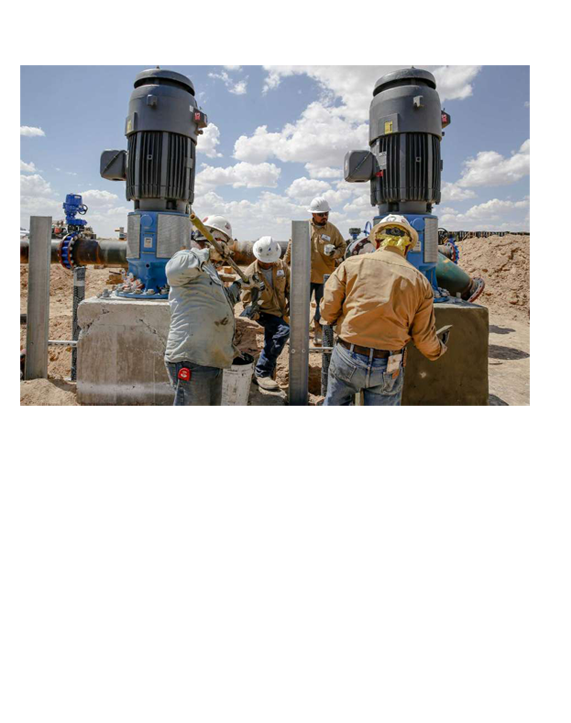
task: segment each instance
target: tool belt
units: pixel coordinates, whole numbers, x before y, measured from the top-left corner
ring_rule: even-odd
[[[371,348],[361,346],[349,343],[339,337],[337,342],[349,350],[361,355],[370,356]],[[391,354],[391,352],[387,350],[383,350],[373,349],[373,358],[388,358]]]

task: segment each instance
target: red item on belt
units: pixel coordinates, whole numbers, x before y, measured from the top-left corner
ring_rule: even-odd
[[[178,379],[185,381],[190,381],[191,375],[191,370],[188,368],[184,368],[184,367],[179,370],[178,375]]]

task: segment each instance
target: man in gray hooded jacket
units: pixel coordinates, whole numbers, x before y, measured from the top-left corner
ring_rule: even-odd
[[[191,249],[178,251],[168,262],[166,268],[167,281],[170,287],[169,302],[171,309],[171,319],[165,354],[165,364],[175,393],[174,406],[208,406],[221,404],[223,369],[229,368],[238,352],[233,343],[235,324],[233,305],[240,299],[241,283],[235,281],[228,289],[224,286],[210,260],[210,250],[203,241],[195,241]]]

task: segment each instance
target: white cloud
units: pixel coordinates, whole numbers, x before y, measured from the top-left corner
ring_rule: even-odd
[[[311,163],[306,163],[304,168],[308,171],[310,178],[341,178],[343,174],[342,168],[338,167],[339,168],[324,167]]]
[[[431,67],[431,71],[436,79],[437,89],[442,104],[447,100],[462,100],[472,95],[473,91],[472,82],[480,71],[482,66],[448,66]]]
[[[529,210],[529,196],[519,201],[502,200],[495,198],[472,207],[464,213],[457,213],[451,208],[440,208],[440,224],[450,230],[529,230],[529,213],[523,213]]]
[[[299,178],[294,180],[290,186],[286,190],[286,195],[293,199],[303,202],[310,202],[315,196],[323,196],[323,193],[331,189],[330,184],[324,181],[304,178]]]
[[[525,176],[529,175],[530,169],[530,142],[528,138],[522,145],[518,151],[513,153],[511,157],[507,158],[494,151],[484,151],[477,154],[476,158],[468,159],[464,164],[464,170],[462,176],[457,185],[463,187],[492,186],[507,185],[518,181]]]
[[[46,197],[54,194],[50,184],[38,174],[34,174],[29,176],[21,175],[20,177],[21,191],[21,196],[26,197],[34,196],[37,197]]]
[[[94,189],[81,192],[83,203],[89,207],[89,209],[99,209],[108,208],[114,205],[118,200],[118,196],[107,191]]]
[[[24,126],[20,126],[20,135],[29,137],[40,136],[45,136],[45,132],[40,128],[36,127]]]
[[[351,66],[263,66],[268,73],[262,92],[267,92],[278,87],[283,77],[305,74],[319,83],[324,92],[340,98],[344,104],[343,115],[353,120],[365,120],[368,116],[368,111],[376,81],[385,74],[407,67],[403,65],[385,66]],[[469,97],[472,93],[472,83],[482,66],[438,66],[424,65],[423,68],[433,73],[436,79],[441,102]]]
[[[313,168],[324,167],[342,167],[345,154],[350,149],[368,147],[368,127],[366,123],[354,124],[340,117],[336,108],[327,107],[317,101],[312,103],[305,109],[297,122],[293,124],[286,124],[280,132],[267,132],[267,126],[258,127],[253,136],[240,136],[235,144],[234,151],[235,158],[252,162],[259,162],[273,156],[284,162],[293,161],[313,164]]]
[[[198,151],[211,158],[222,157],[222,154],[217,152],[216,147],[220,142],[220,132],[218,127],[211,122],[204,130],[202,134],[198,136],[198,140],[197,147]]]
[[[38,174],[20,176],[20,225],[29,228],[29,217],[33,215],[40,216],[51,216],[55,219],[63,218],[62,199],[57,198],[54,191],[49,183],[43,177]]]
[[[253,163],[242,162],[226,168],[209,166],[202,163],[202,169],[197,175],[195,188],[197,195],[208,192],[218,186],[229,185],[235,188],[242,187],[250,188],[259,187],[275,187],[282,170],[275,165],[270,163],[251,164]]]
[[[237,95],[247,94],[247,78],[236,82],[232,80],[226,71],[222,70],[221,73],[207,73],[209,78],[222,80],[230,93]]]
[[[476,198],[476,193],[468,189],[459,187],[457,183],[444,182],[441,187],[442,194],[441,199],[441,203],[460,201],[471,198]]]
[[[27,163],[26,163],[21,160],[20,161],[20,171],[24,173],[34,173],[38,170],[33,162]]]

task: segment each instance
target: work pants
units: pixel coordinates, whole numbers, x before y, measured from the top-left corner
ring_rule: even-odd
[[[324,283],[318,283],[310,282],[310,301],[313,294],[315,293],[316,310],[314,317],[315,322],[318,323],[321,317],[320,312],[320,302],[323,296],[324,292]]]
[[[261,353],[255,368],[255,374],[259,377],[267,377],[272,376],[277,364],[277,360],[283,349],[289,337],[290,331],[290,326],[285,322],[283,318],[274,315],[261,312],[257,322],[264,327],[264,347]]]
[[[219,368],[198,365],[189,361],[183,361],[175,363],[165,362],[171,385],[175,392],[173,406],[220,406],[222,398],[222,388],[223,370]],[[179,371],[184,368],[190,370],[190,379],[186,380],[179,378]]]
[[[328,375],[327,394],[322,406],[349,406],[354,400],[356,394],[363,390],[364,406],[400,406],[401,402],[404,379],[404,370],[402,362],[396,374],[390,374],[386,372],[388,358],[375,358],[353,352],[337,343],[332,352]]]

